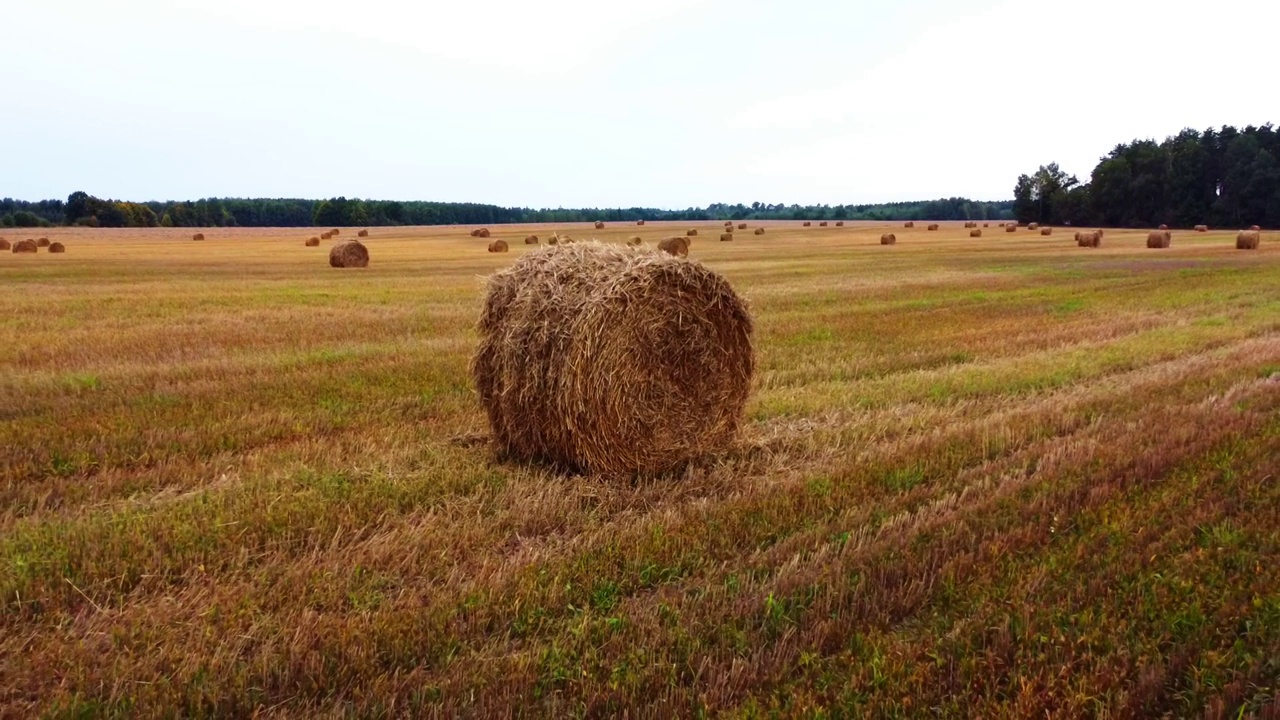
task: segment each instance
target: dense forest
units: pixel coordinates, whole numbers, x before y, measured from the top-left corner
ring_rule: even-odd
[[[1084,183],[1062,171],[1056,163],[1041,167],[1033,174],[1019,176],[1014,192],[1016,220],[1044,224],[1141,228],[1162,225],[1186,228],[1199,224],[1228,228],[1280,226],[1280,134],[1269,123],[1261,127],[1248,126],[1242,130],[1227,126],[1202,132],[1188,129],[1159,143],[1151,140],[1138,140],[1117,146],[1095,166],[1089,182]]]
[[[216,198],[182,202],[151,202],[139,203],[100,199],[78,191],[64,201],[25,202],[6,198],[0,201],[0,226],[83,225],[98,227],[193,227],[232,226],[255,227],[432,225],[552,222],[695,220],[825,220],[957,220],[1012,219],[1012,202],[976,202],[961,198],[874,205],[809,206],[755,203],[748,205],[713,204],[705,208],[667,210],[648,208],[528,209],[481,204],[416,201],[387,201],[335,198],[325,200]]]

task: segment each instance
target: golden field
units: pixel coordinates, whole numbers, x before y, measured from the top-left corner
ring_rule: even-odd
[[[512,252],[491,255],[466,227],[370,228],[368,269],[328,268],[328,243],[302,247],[319,229],[205,229],[202,243],[188,229],[0,231],[9,240],[41,236],[66,243],[65,255],[0,255],[0,716],[474,716],[987,717],[1280,716],[1280,236],[1266,233],[1260,251],[1235,251],[1235,232],[1175,232],[1171,249],[1147,250],[1145,231],[1108,231],[1100,249],[1077,248],[1068,228],[1049,235],[989,227],[975,240],[956,222],[938,232],[856,222],[844,228],[761,222],[720,243],[720,222],[490,227]],[[524,235],[655,241],[697,226],[690,256],[725,275],[753,308],[758,372],[739,444],[674,476],[622,484],[493,461],[468,371],[486,275],[527,252]]]

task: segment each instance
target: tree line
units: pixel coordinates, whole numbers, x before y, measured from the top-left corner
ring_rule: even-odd
[[[1041,167],[1033,174],[1019,176],[1014,191],[1014,213],[1018,222],[1038,222],[1042,224],[1139,228],[1166,225],[1186,228],[1201,224],[1219,227],[1280,227],[1280,135],[1270,123],[1260,127],[1246,126],[1242,131],[1230,126],[1202,131],[1187,129],[1158,143],[1153,140],[1137,140],[1116,146],[1094,169],[1087,183],[1062,171],[1055,162]]]
[[[27,202],[6,198],[0,201],[0,226],[13,227],[76,225],[99,227],[306,227],[588,222],[597,220],[620,222],[648,221],[773,220],[1007,220],[1013,218],[1013,202],[983,202],[954,197],[930,201],[855,205],[720,204],[676,210],[649,208],[617,208],[539,209],[504,207],[491,204],[350,199],[341,197],[320,200],[211,198],[194,201],[132,202],[98,198],[83,192],[72,193],[67,200]]]

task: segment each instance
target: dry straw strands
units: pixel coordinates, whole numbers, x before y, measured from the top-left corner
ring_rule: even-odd
[[[982,236],[982,229],[974,229],[970,230],[969,236],[972,238],[977,238]]]
[[[1236,241],[1236,248],[1243,250],[1250,249],[1255,250],[1259,248],[1260,242],[1260,232],[1256,231],[1239,232]]]
[[[1167,231],[1153,231],[1148,234],[1146,244],[1146,248],[1166,248],[1170,247],[1171,239],[1171,232]]]
[[[479,328],[481,340],[470,367],[500,455],[510,460],[543,462],[564,469],[622,477],[663,473],[728,447],[740,425],[753,374],[752,321],[745,305],[723,277],[697,263],[654,252],[586,242],[572,247],[539,249],[521,258],[509,269],[491,276]]]
[[[508,243],[504,240],[499,239],[491,242],[488,246],[487,250],[491,253],[503,253],[508,252],[509,248]]]
[[[357,236],[360,237],[368,237],[369,233],[370,232],[366,229],[361,229],[363,230],[358,231]]]
[[[892,233],[886,233],[881,236],[880,240],[880,244],[885,245],[889,245],[896,244],[896,235]]]
[[[337,268],[363,268],[368,266],[369,260],[369,254],[367,248],[357,240],[351,239],[334,244],[330,252],[330,266]]]
[[[201,241],[205,239],[204,233],[195,233],[192,237],[192,241]]]
[[[927,226],[927,231],[938,231],[939,229],[939,225],[937,224],[931,224]]]
[[[34,253],[38,252],[38,248],[34,240],[28,239],[15,242],[12,247],[12,253]]]
[[[310,237],[305,242],[305,246],[310,247],[316,247],[320,245],[320,237]]]
[[[1052,228],[1045,227],[1040,229],[1040,234],[1043,236],[1052,236]]]
[[[59,242],[52,242],[48,247],[48,253],[65,253],[65,247],[63,243]]]
[[[671,237],[660,241],[658,246],[659,250],[671,255],[681,257],[687,257],[689,250],[689,245],[688,240],[684,237]]]
[[[524,243],[527,245],[539,244],[539,238],[535,235],[527,235],[524,239]]]

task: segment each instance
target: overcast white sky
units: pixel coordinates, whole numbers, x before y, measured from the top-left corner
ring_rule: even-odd
[[[854,203],[939,198],[1009,199],[1017,175],[1053,160],[1083,178],[1113,145],[1139,137],[1160,139],[1183,128],[1280,122],[1280,95],[1268,41],[1280,21],[1280,4],[1272,0],[1220,0],[1210,3],[1103,0],[1040,1],[756,2],[749,0],[452,0],[305,0],[11,0],[0,13],[5,89],[0,105],[0,195],[25,199],[64,198],[74,190],[127,200],[239,197],[352,197],[486,202],[533,207],[624,206],[686,207],[714,202]]]

